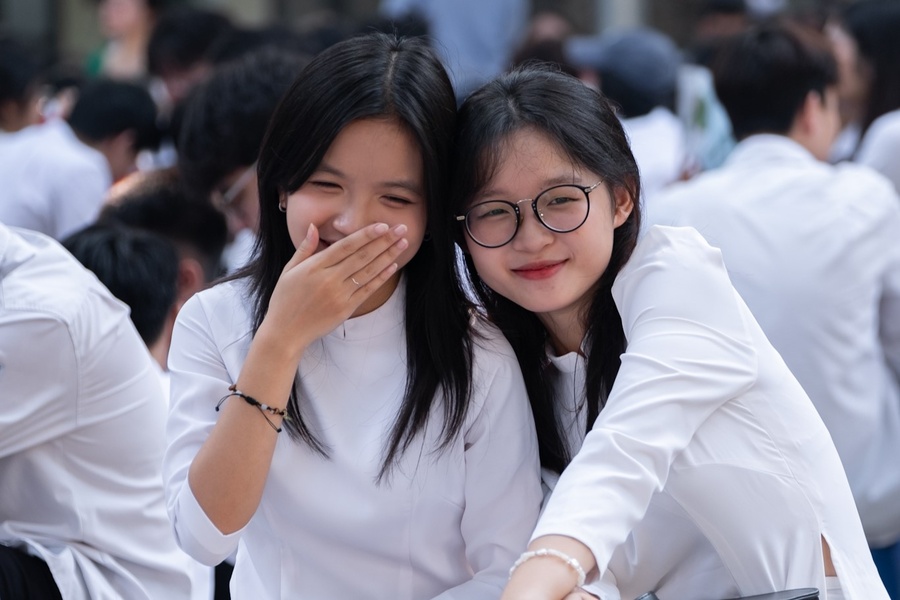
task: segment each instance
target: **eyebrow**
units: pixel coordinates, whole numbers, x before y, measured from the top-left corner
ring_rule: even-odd
[[[389,180],[377,182],[379,186],[391,188],[398,188],[406,190],[419,196],[424,196],[424,193],[420,186],[413,182],[408,180]],[[330,174],[343,179],[351,179],[344,172],[328,164],[321,162],[314,172],[322,172]]]
[[[545,179],[541,183],[541,188],[535,192],[536,194],[553,186],[566,184],[583,185],[577,181],[581,178],[577,174],[571,173],[566,175],[562,175]],[[500,193],[494,188],[486,188],[476,196],[480,199],[491,198],[499,198],[509,195]]]

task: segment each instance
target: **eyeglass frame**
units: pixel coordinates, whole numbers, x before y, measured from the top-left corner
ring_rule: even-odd
[[[552,186],[541,191],[532,198],[525,198],[517,201],[497,200],[486,200],[470,206],[462,215],[454,215],[457,222],[462,221],[467,235],[474,242],[480,246],[490,249],[502,247],[510,243],[515,238],[521,225],[522,217],[519,207],[519,203],[530,201],[532,210],[540,224],[549,230],[558,233],[567,233],[577,230],[586,222],[590,212],[590,193],[600,185],[605,180],[601,179],[589,187],[577,184],[560,184]],[[539,214],[537,203],[538,198],[553,190],[563,187],[574,187],[580,189],[584,194],[587,201],[587,209],[583,220],[573,228],[565,229],[556,229],[548,225]],[[477,240],[471,232],[468,222],[468,215],[480,205],[497,202],[511,206],[514,210],[516,215],[516,226],[510,238],[502,244],[494,245],[485,244]]]
[[[215,203],[223,212],[229,210],[237,196],[242,193],[249,184],[257,169],[257,162],[256,161],[244,170],[238,178],[223,192],[213,188],[211,194]]]

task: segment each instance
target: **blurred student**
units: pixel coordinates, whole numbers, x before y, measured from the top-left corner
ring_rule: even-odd
[[[142,148],[153,147],[158,141],[155,105],[145,89],[135,84],[96,79],[82,89],[67,121],[56,119],[18,131],[0,144],[0,179],[4,185],[4,197],[0,204],[0,223],[35,230],[60,239],[92,222],[99,212],[104,196],[112,183],[135,169],[136,156]]]
[[[186,183],[196,194],[208,197],[227,217],[230,234],[235,241],[228,250],[226,261],[230,271],[245,264],[249,257],[254,238],[259,227],[259,202],[256,167],[259,150],[270,118],[282,96],[308,61],[307,57],[274,48],[267,48],[252,53],[235,62],[224,65],[188,99],[179,138],[179,168]]]
[[[870,169],[849,163],[833,166],[824,162],[839,128],[836,64],[826,39],[815,31],[785,25],[754,28],[723,49],[714,68],[716,88],[740,141],[724,166],[673,188],[659,197],[648,213],[654,223],[692,226],[722,252],[730,277],[768,337],[811,398],[835,442],[849,481],[871,548],[896,548],[900,537],[900,467],[894,457],[900,456],[900,246],[900,199],[887,180]]]
[[[0,146],[8,142],[5,134],[17,132],[40,121],[39,105],[40,89],[40,69],[31,52],[15,40],[7,37],[0,37]]]
[[[0,403],[0,521],[0,598],[85,600],[103,598],[203,600],[209,596],[209,580],[177,546],[165,510],[161,476],[166,405],[148,353],[128,316],[128,307],[114,298],[104,286],[55,241],[39,233],[0,226],[0,388],[5,402]]]

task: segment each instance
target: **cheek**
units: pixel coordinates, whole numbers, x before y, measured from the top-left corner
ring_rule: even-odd
[[[492,289],[499,292],[498,287],[501,287],[499,273],[501,269],[500,262],[500,254],[499,249],[487,249],[470,242],[469,245],[470,255],[480,278]]]

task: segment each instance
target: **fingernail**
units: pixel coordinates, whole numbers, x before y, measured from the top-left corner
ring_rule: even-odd
[[[310,223],[310,224],[307,231],[306,238],[308,240],[310,240],[313,236],[314,227],[312,223]]]
[[[403,249],[407,248],[409,244],[409,243],[407,239],[403,238],[404,239],[400,239],[397,243],[398,248]]]
[[[404,224],[399,224],[401,225],[397,225],[394,229],[394,232],[398,235],[404,235],[407,231],[408,227]]]
[[[383,223],[379,223],[375,226],[374,230],[376,234],[383,234],[387,232],[389,228],[388,224]]]

